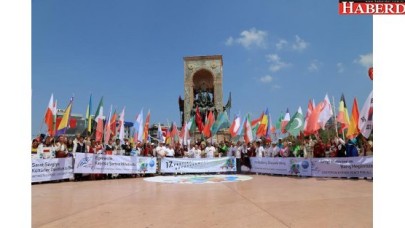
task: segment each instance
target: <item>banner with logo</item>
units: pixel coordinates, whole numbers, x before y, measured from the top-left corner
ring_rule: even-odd
[[[73,162],[72,158],[57,158],[52,159],[31,159],[32,163],[32,175],[31,182],[41,182],[64,179],[73,178]]]
[[[373,177],[373,156],[366,156],[364,157],[353,157],[331,158],[315,158],[311,159],[312,165],[312,176],[317,177]]]
[[[154,157],[136,157],[136,162],[137,166],[136,173],[156,173],[157,165],[156,158]]]
[[[106,155],[88,153],[76,153],[76,156],[74,166],[74,173],[105,173],[103,174],[112,173],[129,174],[133,173],[137,173],[137,157],[133,156],[108,155]]]
[[[192,159],[194,158],[166,158],[166,157],[161,159],[160,170],[163,173],[202,173],[217,172],[221,172],[236,171],[236,158],[232,157],[212,158]]]
[[[288,175],[311,176],[311,164],[310,159],[298,158],[283,158],[261,157],[251,157],[250,160],[251,164],[251,168],[250,172],[255,173],[260,173],[277,174]]]

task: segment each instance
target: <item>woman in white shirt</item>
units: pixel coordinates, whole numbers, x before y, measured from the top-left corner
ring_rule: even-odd
[[[201,158],[201,150],[199,145],[197,145],[195,150],[194,153],[194,158]]]

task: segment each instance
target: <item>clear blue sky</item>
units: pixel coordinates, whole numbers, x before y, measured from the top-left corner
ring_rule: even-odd
[[[180,94],[184,98],[183,57],[197,55],[223,55],[223,81],[224,103],[232,91],[231,119],[237,113],[250,113],[256,118],[268,106],[274,122],[288,107],[292,116],[300,105],[305,113],[309,99],[314,99],[317,104],[326,94],[337,103],[343,92],[350,112],[354,96],[358,99],[360,110],[372,87],[372,81],[368,80],[367,69],[372,65],[373,29],[372,16],[338,16],[338,1],[213,1],[188,1],[184,0],[164,1],[136,1],[124,0],[118,1],[92,0],[48,1],[32,1],[32,134],[38,133],[51,93],[58,101],[58,108],[65,108],[71,96],[75,95],[73,113],[85,114],[90,93],[93,94],[93,115],[101,96],[104,96],[105,114],[111,105],[119,112],[126,106],[125,121],[134,121],[142,107],[145,113],[150,108],[152,123],[175,121],[179,126],[180,118],[177,100]]]

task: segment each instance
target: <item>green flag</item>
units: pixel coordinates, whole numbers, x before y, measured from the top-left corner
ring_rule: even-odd
[[[281,125],[282,121],[284,118],[284,114],[285,113],[281,112],[280,116],[277,122],[276,123],[276,129],[281,129]]]
[[[215,135],[220,129],[227,128],[231,125],[229,123],[229,119],[227,113],[228,112],[223,112],[221,113],[220,113],[217,119],[213,125],[211,127],[211,131],[212,135]]]
[[[296,136],[300,134],[300,131],[302,131],[304,127],[304,119],[301,108],[300,106],[298,110],[288,123],[285,128],[287,132],[289,132],[291,135]]]
[[[188,122],[187,125],[187,129],[188,127],[189,132],[194,132],[196,128],[195,117],[196,116],[192,116]]]

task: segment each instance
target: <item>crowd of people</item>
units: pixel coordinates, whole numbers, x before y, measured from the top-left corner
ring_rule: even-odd
[[[132,143],[126,138],[122,143],[120,139],[110,139],[105,144],[92,138],[83,136],[79,134],[72,138],[64,136],[58,136],[57,138],[41,135],[32,140],[32,154],[38,158],[47,158],[54,157],[58,158],[71,157],[75,157],[76,152],[85,153],[92,153],[110,155],[139,156],[145,156],[161,158],[165,157],[188,158],[203,158],[228,157],[234,156],[237,161],[238,173],[242,164],[251,168],[249,157],[300,157],[307,158],[368,156],[372,155],[373,148],[372,141],[362,137],[344,140],[338,137],[328,140],[326,144],[318,138],[316,139],[309,138],[301,139],[289,137],[272,141],[264,139],[259,139],[252,143],[248,143],[241,141],[234,142],[230,141],[223,141],[211,143],[210,141],[197,141],[188,145],[182,145],[178,142],[173,144],[143,142]]]

